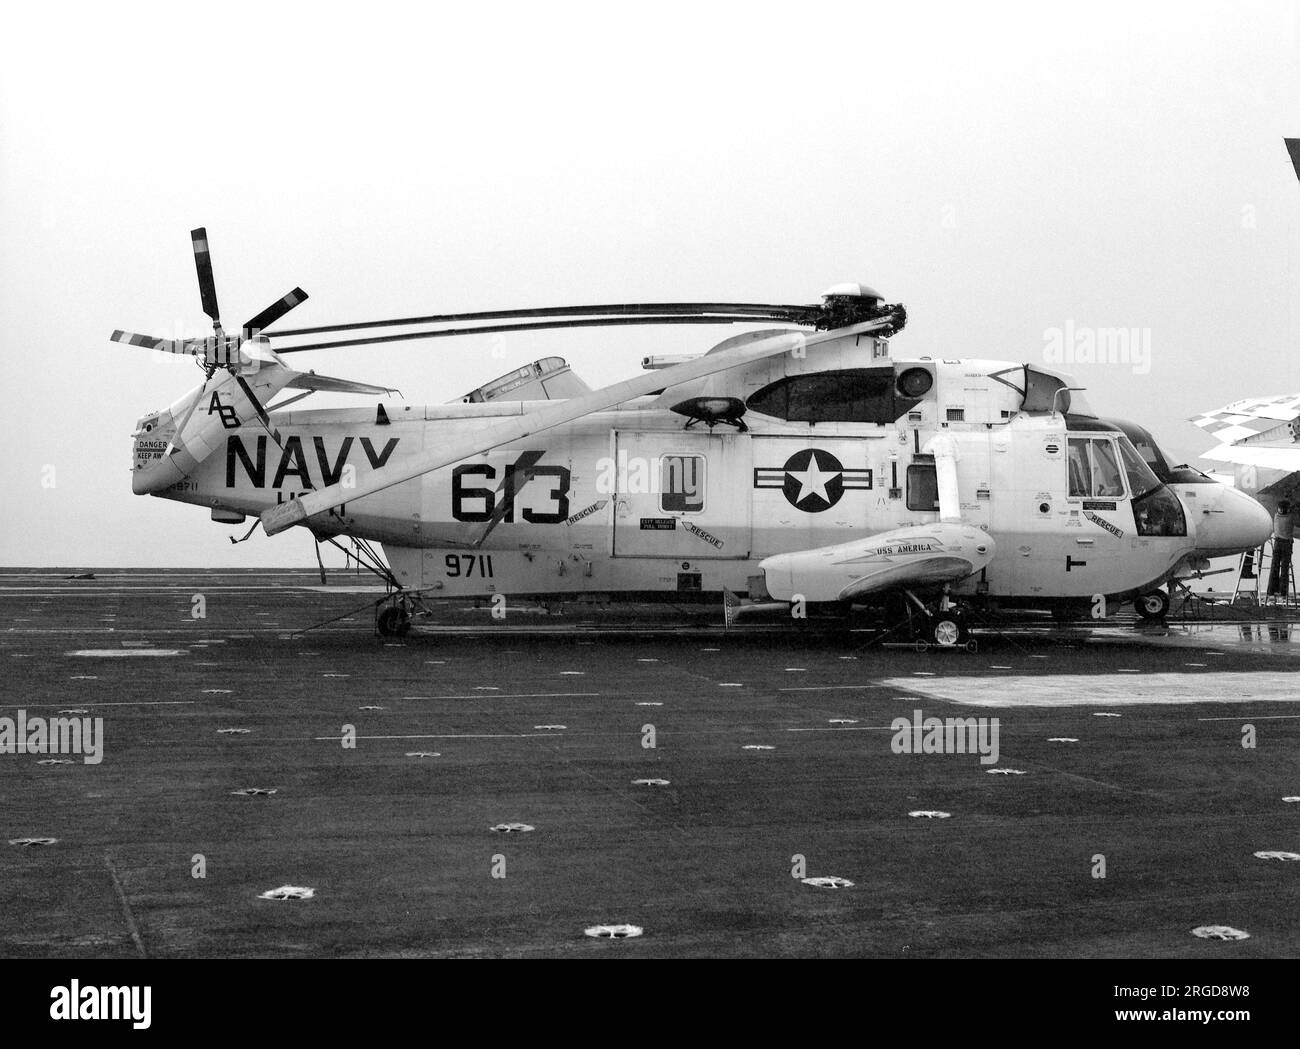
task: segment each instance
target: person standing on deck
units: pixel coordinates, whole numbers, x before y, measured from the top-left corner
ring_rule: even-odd
[[[1284,500],[1279,503],[1274,519],[1272,538],[1273,546],[1272,557],[1267,592],[1270,597],[1281,597],[1285,603],[1289,600],[1294,524],[1290,503]]]

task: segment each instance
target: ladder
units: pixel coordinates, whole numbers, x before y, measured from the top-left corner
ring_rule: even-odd
[[[1262,585],[1266,588],[1273,558],[1273,539],[1271,535],[1260,548],[1243,553],[1240,557],[1238,575],[1232,599],[1234,604],[1244,595],[1256,605],[1275,599],[1265,594],[1262,603],[1260,591]],[[1294,603],[1297,592],[1294,559],[1289,567],[1286,594],[1281,596],[1281,602],[1288,605]],[[1247,566],[1253,564],[1253,576],[1246,576]]]

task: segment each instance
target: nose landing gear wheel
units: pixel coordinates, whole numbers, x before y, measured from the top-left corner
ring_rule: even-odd
[[[1168,610],[1170,603],[1169,595],[1163,590],[1155,590],[1142,595],[1134,602],[1135,611],[1144,620],[1152,621],[1164,618]]]

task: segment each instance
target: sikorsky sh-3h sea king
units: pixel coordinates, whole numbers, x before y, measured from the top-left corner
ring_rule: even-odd
[[[203,307],[215,329],[206,339],[168,340],[116,331],[114,341],[196,357],[205,380],[168,409],[142,418],[134,436],[133,491],[208,507],[214,520],[233,524],[255,515],[268,535],[303,525],[319,542],[351,539],[356,556],[392,587],[376,614],[381,633],[402,633],[436,598],[721,600],[730,617],[752,610],[884,608],[919,636],[945,646],[966,642],[971,611],[991,607],[1071,608],[1134,601],[1146,615],[1162,614],[1168,597],[1158,588],[1215,556],[1253,549],[1269,534],[1269,516],[1255,501],[1192,470],[1171,467],[1145,429],[1097,417],[1068,376],[1029,363],[904,357],[892,347],[906,312],[859,283],[832,287],[817,305],[709,303],[612,305],[494,311],[266,331],[308,296],[297,288],[230,335],[221,326],[205,230],[191,233]],[[646,357],[642,375],[593,391],[558,356],[538,360],[445,405],[288,411],[287,405],[318,390],[385,396],[392,390],[296,370],[285,359],[297,351],[469,334],[574,327],[681,323],[777,325],[739,334],[696,356]],[[321,343],[302,338],[355,330],[373,333]],[[271,405],[285,388],[302,392]]]

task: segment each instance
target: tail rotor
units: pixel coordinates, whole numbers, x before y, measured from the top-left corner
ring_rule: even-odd
[[[202,309],[212,322],[214,335],[208,338],[183,340],[163,339],[121,330],[114,331],[110,339],[118,343],[181,355],[193,355],[204,369],[205,377],[195,397],[183,414],[165,453],[168,457],[176,452],[186,426],[207,390],[209,384],[218,370],[226,370],[233,376],[264,422],[269,416],[246,379],[266,363],[280,363],[260,333],[309,298],[307,293],[297,287],[248,320],[236,335],[227,335],[222,326],[206,227],[191,230],[191,239]]]

